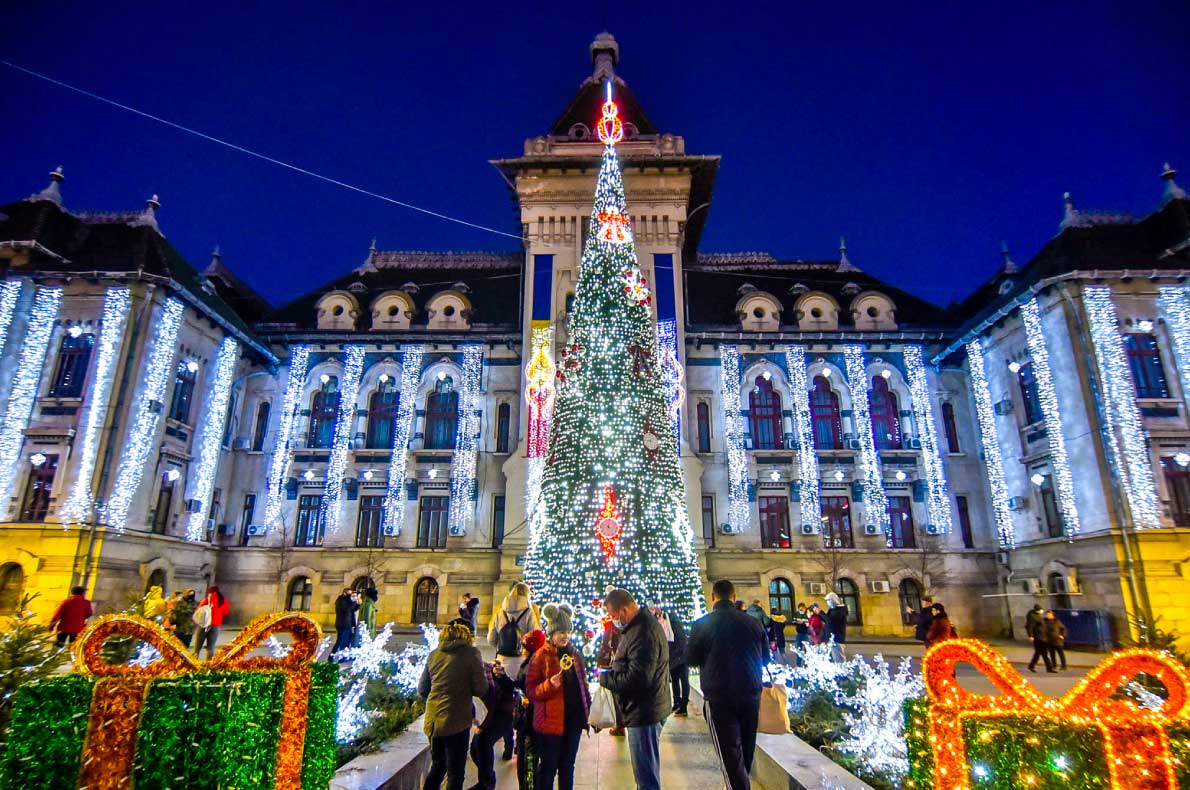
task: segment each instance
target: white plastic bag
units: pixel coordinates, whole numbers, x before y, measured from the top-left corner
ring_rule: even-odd
[[[616,727],[616,712],[613,694],[610,690],[594,682],[591,686],[591,703],[588,722],[591,727],[598,730],[603,729],[610,729]]]

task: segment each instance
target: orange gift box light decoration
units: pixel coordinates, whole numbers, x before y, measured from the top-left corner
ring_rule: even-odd
[[[928,741],[933,760],[934,790],[977,790],[981,783],[973,783],[964,740],[964,721],[975,719],[1032,718],[1098,730],[1102,736],[1109,775],[1106,786],[1116,790],[1175,790],[1178,786],[1167,726],[1185,723],[1190,713],[1186,706],[1190,675],[1185,666],[1168,654],[1154,650],[1132,649],[1116,652],[1097,665],[1066,694],[1058,699],[1043,696],[997,650],[978,640],[953,639],[942,642],[929,649],[923,660],[923,677],[928,696]],[[1145,709],[1115,694],[1140,675],[1147,675],[1163,683],[1167,691],[1165,703],[1157,710]],[[954,676],[957,663],[970,663],[996,687],[1000,695],[980,695],[962,688]],[[1036,776],[1022,774],[1019,782],[1022,787],[1037,783]]]

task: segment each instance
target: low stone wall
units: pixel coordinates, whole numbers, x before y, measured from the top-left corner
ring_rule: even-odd
[[[428,771],[430,758],[429,741],[423,730],[424,716],[411,723],[407,730],[394,739],[385,743],[378,752],[362,755],[343,766],[336,772],[329,785],[329,790],[420,790],[423,778]]]

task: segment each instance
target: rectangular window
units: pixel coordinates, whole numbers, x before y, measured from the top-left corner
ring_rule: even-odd
[[[191,403],[196,380],[197,364],[191,361],[183,360],[178,363],[175,376],[175,383],[168,418],[183,423],[188,423],[191,409]]]
[[[1031,363],[1022,364],[1017,373],[1019,387],[1023,404],[1023,412],[1026,426],[1043,421],[1044,417],[1039,398],[1037,381]]]
[[[1161,461],[1169,497],[1171,513],[1175,526],[1180,527],[1190,527],[1190,469],[1177,463],[1175,459],[1166,457]]]
[[[957,454],[961,452],[958,436],[957,425],[955,419],[953,404],[949,402],[944,402],[941,407],[945,434],[947,443],[948,453]]]
[[[854,540],[852,532],[849,501],[847,497],[832,497],[821,497],[821,505],[824,545],[839,548],[854,548]]]
[[[1053,483],[1052,475],[1045,474],[1044,479],[1039,488],[1042,504],[1042,514],[1043,520],[1042,527],[1043,533],[1050,537],[1061,537],[1064,531],[1062,519],[1056,498],[1056,493]]]
[[[508,453],[510,444],[510,428],[511,408],[508,403],[503,403],[498,406],[497,413],[496,438],[496,453]]]
[[[916,544],[910,498],[902,496],[888,496],[892,538],[892,548],[916,548]]]
[[[295,537],[295,545],[301,547],[322,545],[324,534],[325,525],[321,515],[321,508],[323,497],[319,495],[301,495],[299,499]]]
[[[263,451],[265,441],[267,433],[270,414],[270,404],[267,402],[261,402],[258,407],[257,415],[252,442],[252,451],[257,452]]]
[[[710,442],[710,406],[705,402],[699,402],[696,407],[697,439],[699,453],[708,453],[711,451]]]
[[[356,546],[378,548],[383,546],[383,534],[382,525],[385,496],[362,496],[359,500],[359,510],[357,526]]]
[[[153,513],[151,525],[152,532],[156,534],[166,534],[171,514],[174,491],[174,482],[164,474],[161,478],[156,507]]]
[[[956,496],[956,502],[961,536],[963,541],[964,548],[970,549],[974,548],[974,543],[972,527],[969,510],[968,500],[966,496]]]
[[[429,496],[420,498],[420,508],[418,524],[417,543],[417,548],[445,548],[448,531],[449,497],[441,496]]]
[[[703,495],[701,499],[702,523],[702,535],[708,546],[714,546],[716,530],[715,507],[715,499],[713,495]]]
[[[21,520],[28,522],[43,522],[48,514],[54,479],[56,474],[59,456],[41,454],[44,459],[40,464],[31,466],[30,472],[22,502],[21,515]]]
[[[762,497],[758,498],[761,529],[762,547],[769,548],[791,548],[788,501],[787,497]]]
[[[220,488],[214,488],[212,491],[211,502],[209,510],[208,517],[211,521],[216,521],[220,519],[222,514],[221,502],[222,492]]]
[[[1169,394],[1157,340],[1154,335],[1142,333],[1127,333],[1122,336],[1130,369],[1138,398],[1167,398]]]
[[[504,541],[505,533],[505,506],[506,500],[505,495],[494,495],[493,500],[492,527],[492,544],[493,548],[497,548],[501,547]]]
[[[59,354],[57,366],[49,393],[50,397],[81,397],[95,338],[93,334],[81,334],[76,337],[68,334],[63,340]]]
[[[256,501],[256,494],[245,494],[240,523],[240,545],[244,546],[248,545],[249,533],[249,527],[253,521]]]

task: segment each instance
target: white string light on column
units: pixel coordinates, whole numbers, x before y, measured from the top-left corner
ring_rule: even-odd
[[[4,350],[19,298],[23,283],[19,280],[5,280],[0,285],[0,351]]]
[[[24,435],[34,408],[53,328],[58,315],[62,293],[60,288],[39,288],[36,293],[31,309],[18,363],[14,374],[3,423],[0,427],[0,519],[8,520]]]
[[[189,541],[200,541],[205,538],[207,516],[219,460],[220,448],[230,402],[231,387],[239,354],[239,344],[232,338],[228,337],[223,340],[217,353],[214,374],[207,397],[197,440],[198,447],[187,499],[197,501],[199,508],[189,514],[186,536]]]
[[[1139,529],[1157,528],[1161,526],[1161,507],[1154,478],[1151,457],[1131,373],[1120,332],[1110,286],[1090,286],[1084,287],[1084,298],[1087,308],[1091,336],[1103,384],[1104,405],[1107,412],[1109,448],[1121,479],[1131,512],[1134,526]],[[1114,428],[1119,430],[1119,441]]]
[[[477,445],[480,427],[479,409],[484,347],[476,345],[464,346],[463,381],[459,401],[459,420],[452,466],[449,514],[449,528],[451,536],[465,535],[474,520],[476,485]]]
[[[734,533],[739,533],[748,528],[750,523],[750,507],[748,497],[748,472],[747,457],[744,442],[744,429],[740,406],[740,358],[738,348],[733,345],[724,345],[720,347],[724,418],[729,477],[729,522]]]
[[[904,350],[904,355],[915,423],[918,429],[927,481],[927,507],[929,522],[938,533],[950,533],[952,526],[952,519],[949,494],[938,445],[938,438],[921,346],[907,346]]]
[[[798,345],[787,345],[786,350],[786,362],[793,398],[795,430],[798,443],[800,507],[802,524],[816,534],[820,531],[821,513],[819,494],[819,472],[816,443],[814,439],[807,371],[805,347]]]
[[[341,514],[341,504],[347,461],[356,415],[356,402],[361,381],[365,354],[364,346],[344,346],[346,357],[343,376],[340,385],[340,400],[326,475],[326,480],[321,509],[321,517],[325,526],[325,534],[332,535],[337,531]]]
[[[121,532],[127,527],[130,507],[143,479],[145,469],[149,466],[150,451],[156,437],[156,431],[164,406],[163,402],[169,378],[174,371],[174,358],[179,330],[184,312],[184,303],[171,297],[166,299],[156,325],[151,347],[142,373],[143,385],[137,399],[135,414],[121,457],[111,494],[101,515],[109,526]]]
[[[281,506],[284,487],[292,459],[292,450],[299,406],[308,373],[309,348],[304,345],[296,345],[291,348],[288,375],[276,440],[269,466],[267,496],[264,521],[266,531],[280,526]]]
[[[395,536],[400,534],[407,496],[405,488],[409,445],[416,407],[416,398],[424,355],[424,347],[420,345],[403,347],[399,402],[393,430],[394,441],[388,476],[384,506],[384,532],[386,536]]]
[[[678,337],[676,320],[669,319],[658,322],[657,330],[659,357],[662,379],[667,403],[680,456],[680,414],[685,392],[682,384],[684,375],[678,357]]]
[[[997,432],[993,403],[985,371],[983,347],[980,339],[974,339],[967,344],[966,349],[982,444],[985,470],[987,475],[999,544],[1001,548],[1014,548],[1015,537],[1008,500],[1008,494],[999,438]]]
[[[1176,358],[1176,363],[1184,399],[1190,398],[1190,294],[1185,286],[1161,286],[1159,289],[1158,304],[1169,331],[1172,341]]]
[[[1069,465],[1058,402],[1038,303],[1036,297],[1020,307],[1026,333],[1026,339],[1038,388],[1038,397],[1043,413],[1051,456],[1050,462],[1053,469],[1059,508],[1062,514],[1065,532],[1068,537],[1080,532],[1080,523],[1075,499],[1072,473]]]
[[[91,519],[94,507],[94,497],[92,487],[101,434],[107,413],[118,354],[124,335],[131,302],[131,293],[129,288],[113,288],[106,292],[98,342],[98,351],[86,398],[86,405],[77,437],[77,455],[76,476],[59,511],[59,518],[63,524],[84,523]]]
[[[879,456],[875,447],[869,407],[869,391],[870,383],[867,376],[863,347],[855,344],[843,346],[848,384],[852,397],[853,417],[859,444],[864,504],[864,523],[875,526],[885,534],[887,544],[892,546],[892,536],[887,497],[883,487],[882,470]]]

